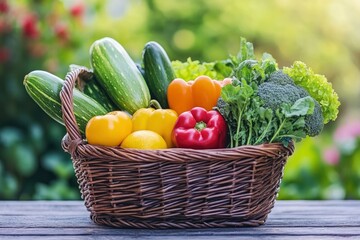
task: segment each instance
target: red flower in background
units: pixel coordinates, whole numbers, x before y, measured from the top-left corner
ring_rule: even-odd
[[[85,6],[83,2],[81,1],[76,2],[70,9],[70,12],[73,17],[80,17],[84,14],[85,8]]]
[[[9,4],[8,6],[7,1],[3,0],[0,0],[0,13],[5,13],[9,11]]]
[[[36,17],[32,15],[26,15],[22,22],[22,30],[25,37],[32,39],[37,39],[40,34],[40,32],[38,28],[37,21]]]
[[[337,165],[339,163],[340,159],[340,154],[339,150],[335,147],[330,147],[326,149],[325,149],[323,153],[323,158],[328,164],[333,165]]]
[[[68,29],[66,25],[62,23],[59,23],[58,25],[57,23],[54,30],[56,35],[60,40],[67,41],[69,36]]]
[[[9,31],[9,26],[7,22],[5,21],[0,20],[0,34],[3,33],[5,33]]]
[[[10,57],[10,53],[9,49],[5,48],[0,48],[0,63],[3,63],[7,61]]]
[[[341,143],[348,140],[352,140],[358,137],[360,137],[360,121],[358,120],[351,120],[353,121],[349,121],[346,123],[337,128],[334,134],[335,141]]]

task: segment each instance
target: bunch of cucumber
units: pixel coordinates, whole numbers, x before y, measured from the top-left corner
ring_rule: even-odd
[[[79,76],[79,80],[73,92],[74,114],[81,133],[84,133],[87,122],[93,117],[99,115],[103,115],[110,111],[119,110],[126,111],[131,115],[138,109],[148,107],[152,99],[157,100],[163,108],[168,108],[167,97],[167,88],[169,84],[175,77],[170,60],[166,52],[161,45],[155,42],[148,42],[143,49],[142,58],[142,66],[134,62],[120,43],[113,39],[106,37],[94,42],[90,48],[90,61],[92,70],[88,70],[86,76]],[[47,114],[56,121],[63,124],[61,107],[60,94],[64,81],[58,77],[45,71],[36,70],[31,72],[25,76],[24,82],[25,88],[30,96],[43,110]],[[71,70],[78,67],[72,64]]]

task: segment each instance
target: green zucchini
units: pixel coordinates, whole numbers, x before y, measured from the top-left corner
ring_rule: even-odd
[[[150,92],[142,75],[136,66],[136,65],[125,50],[118,42],[111,38],[106,37],[96,41],[92,45],[90,49],[91,62],[91,66],[97,79],[102,86],[113,101],[121,110],[124,110],[132,114],[139,109],[148,107],[150,100]]]
[[[170,82],[175,79],[175,74],[171,64],[171,62],[166,52],[161,45],[156,42],[152,41],[146,44],[144,48],[142,56],[145,74],[145,79],[150,91],[152,99],[156,99],[160,104],[164,108],[168,108],[167,95],[167,89]]]
[[[40,107],[46,114],[56,121],[64,125],[62,117],[60,94],[64,81],[56,76],[45,71],[36,70],[29,73],[24,79],[24,85],[27,92],[30,96]],[[87,122],[93,117],[99,115],[103,115],[107,113],[106,109],[93,99],[76,89],[74,89],[73,92],[74,114],[81,133],[85,132]]]
[[[99,103],[109,112],[117,110],[120,110],[112,101],[107,95],[101,88],[102,87],[98,85],[95,78],[94,78],[90,80],[89,80],[84,87],[83,92],[85,94],[89,96],[95,100]]]
[[[78,69],[82,69],[86,71],[81,74],[79,74],[79,76],[77,80],[76,86],[79,90],[92,98],[102,105],[108,112],[114,111],[119,109],[113,102],[110,98],[106,93],[104,89],[100,86],[93,72],[85,67],[73,64],[71,64],[70,67],[70,71],[72,71]]]

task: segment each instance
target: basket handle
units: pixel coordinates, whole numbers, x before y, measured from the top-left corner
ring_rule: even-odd
[[[63,121],[69,137],[69,140],[78,142],[82,141],[82,136],[79,129],[74,113],[73,98],[73,90],[75,87],[76,80],[80,77],[81,74],[89,74],[90,71],[84,67],[79,67],[67,73],[65,79],[64,84],[60,92],[62,115]]]

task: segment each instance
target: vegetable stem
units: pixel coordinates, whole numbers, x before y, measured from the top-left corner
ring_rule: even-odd
[[[236,136],[235,143],[235,147],[239,146],[239,134],[241,123],[242,114],[243,110],[241,109],[238,119],[237,125]]]
[[[150,99],[149,106],[150,107],[152,107],[156,109],[162,109],[162,107],[158,101],[154,99],[152,99],[151,101]]]
[[[252,137],[252,121],[250,121],[249,133],[247,141],[247,145],[249,145]]]
[[[199,121],[201,122],[197,122],[194,128],[199,131],[200,131],[207,127],[207,124],[203,121]]]
[[[233,148],[234,147],[233,140],[233,136],[231,132],[232,132],[231,128],[228,124],[230,139],[230,148]]]
[[[268,131],[270,126],[271,126],[272,122],[272,121],[271,119],[265,129],[260,136],[256,141],[254,144],[255,145],[259,144],[263,139],[266,135]]]
[[[286,121],[286,119],[284,119],[274,135],[271,139],[270,142],[271,144],[276,138],[278,134],[279,136],[279,134],[283,127]]]

